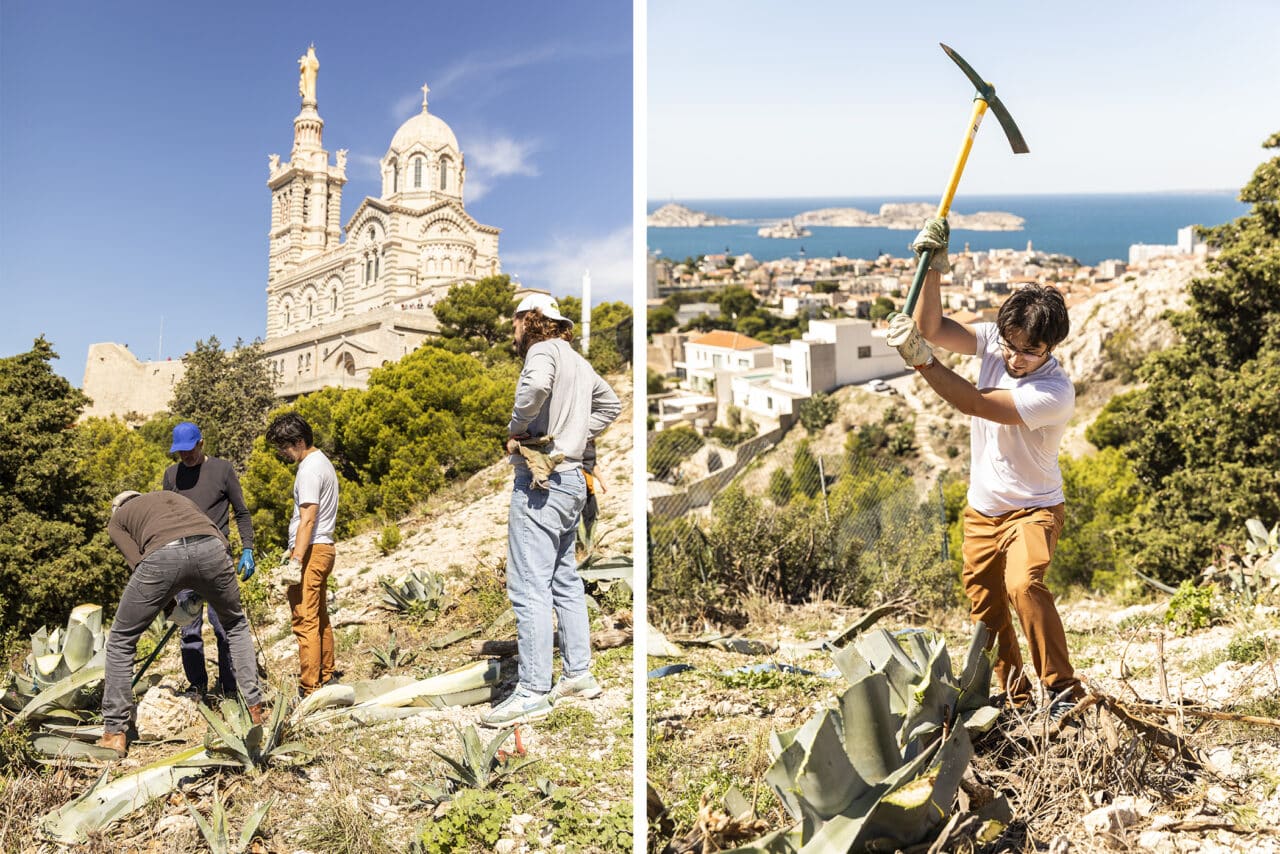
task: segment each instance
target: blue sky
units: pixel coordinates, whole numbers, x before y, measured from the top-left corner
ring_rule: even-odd
[[[682,199],[941,194],[966,127],[973,88],[937,45],[945,41],[995,86],[1029,144],[1031,154],[1014,157],[993,116],[984,120],[961,185],[962,192],[979,194],[1239,189],[1266,156],[1260,144],[1280,126],[1280,2],[1261,0],[1215,4],[1182,0],[1078,0],[1072,3],[972,2],[871,3],[830,0],[789,3],[653,0],[648,3],[648,198],[654,202]]]
[[[502,267],[528,285],[577,295],[584,269],[591,268],[593,300],[630,299],[632,271],[632,10],[625,4],[583,2],[452,4],[393,3],[217,4],[72,2],[0,4],[0,287],[9,315],[0,327],[0,356],[23,352],[43,332],[62,357],[54,367],[79,386],[90,342],[126,342],[140,358],[179,357],[198,340],[215,334],[226,344],[264,335],[269,205],[266,158],[274,151],[287,160],[299,105],[297,60],[314,41],[321,65],[317,88],[327,150],[350,150],[342,211],[343,224],[365,196],[379,194],[376,164],[401,123],[421,110],[421,85],[430,84],[430,110],[451,125],[468,162],[466,208],[479,222],[499,227]]]

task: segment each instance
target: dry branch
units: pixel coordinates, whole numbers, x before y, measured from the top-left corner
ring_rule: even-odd
[[[1230,721],[1270,727],[1280,729],[1280,719],[1272,718],[1180,705],[1164,705],[1136,702],[1113,701],[1136,712],[1161,715],[1187,715],[1204,719]]]

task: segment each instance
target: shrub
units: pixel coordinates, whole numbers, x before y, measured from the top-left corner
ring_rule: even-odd
[[[831,423],[839,409],[839,402],[824,392],[818,392],[800,404],[799,409],[799,419],[808,432],[812,434],[819,432]]]
[[[691,426],[679,425],[650,436],[648,447],[648,470],[659,480],[666,479],[676,467],[704,445],[705,441]]]
[[[399,527],[393,524],[388,524],[383,527],[380,535],[377,541],[377,545],[380,551],[384,555],[388,555],[398,547],[402,540],[402,536]]]
[[[1164,618],[1165,623],[1173,626],[1176,633],[1180,635],[1189,633],[1202,628],[1206,628],[1221,617],[1221,613],[1214,600],[1215,589],[1213,585],[1199,586],[1189,579],[1183,581],[1171,599]]]

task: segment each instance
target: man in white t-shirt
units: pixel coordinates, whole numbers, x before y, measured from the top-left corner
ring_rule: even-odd
[[[963,324],[941,314],[940,275],[950,268],[947,258],[948,228],[945,219],[930,219],[911,247],[919,254],[932,248],[934,257],[912,317],[901,313],[891,318],[888,341],[943,399],[971,418],[971,475],[964,518],[963,579],[973,618],[988,625],[999,648],[995,674],[1013,706],[1030,700],[1030,688],[1009,610],[1015,609],[1028,642],[1032,663],[1050,698],[1050,717],[1061,721],[1084,693],[1071,664],[1062,623],[1044,578],[1064,526],[1064,500],[1058,448],[1074,408],[1074,386],[1051,353],[1070,331],[1068,313],[1061,293],[1050,286],[1032,285],[1018,289],[1001,306],[995,323]],[[957,354],[978,355],[982,359],[976,387],[935,359],[927,341]]]
[[[327,608],[327,581],[335,562],[334,534],[338,507],[338,482],[335,469],[325,454],[313,445],[313,433],[308,423],[296,413],[287,413],[276,418],[268,427],[266,439],[282,458],[298,465],[293,488],[294,509],[289,528],[287,562],[276,575],[284,586],[291,609],[292,630],[299,643],[300,691],[304,697],[335,680],[334,640]]]

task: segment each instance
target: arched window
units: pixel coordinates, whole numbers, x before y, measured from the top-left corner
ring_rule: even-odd
[[[422,184],[423,158],[419,157],[414,159],[414,188],[421,188]]]
[[[331,312],[336,313],[338,306],[338,293],[336,287],[331,290]]]
[[[443,191],[448,189],[448,174],[451,161],[449,157],[443,157],[440,162],[440,180],[439,189]]]
[[[298,363],[297,370],[298,374],[302,374],[303,370],[304,360],[302,355],[298,355]]]
[[[398,164],[393,164],[393,186],[392,191],[393,193],[398,192],[398,183],[399,175]]]
[[[284,307],[284,324],[286,327],[290,325],[291,321],[291,306],[286,303]]]
[[[380,278],[380,269],[383,252],[377,252],[374,256],[374,279],[376,280]]]
[[[365,273],[365,277],[366,283],[372,282],[374,274],[373,261],[372,255],[366,258]]]
[[[341,366],[347,375],[354,376],[355,372],[355,362],[353,356],[349,353],[343,353],[340,359]]]
[[[309,297],[307,303],[307,316],[308,320],[312,319],[314,314],[314,303],[313,299]]]

